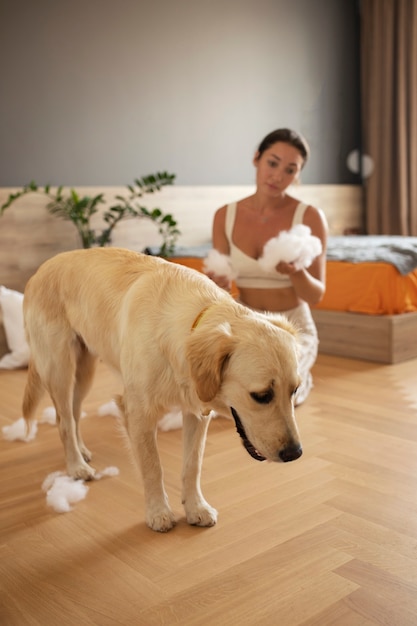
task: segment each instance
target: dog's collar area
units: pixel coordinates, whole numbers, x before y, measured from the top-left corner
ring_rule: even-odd
[[[242,440],[243,444],[245,448],[252,458],[259,461],[264,461],[267,459],[259,453],[250,441],[247,436],[242,423],[236,411],[233,407],[230,407],[231,412],[235,422],[237,431]]]
[[[191,330],[193,330],[198,326],[202,319],[205,314],[210,307],[212,305],[208,305],[201,310],[196,317],[191,327]]]

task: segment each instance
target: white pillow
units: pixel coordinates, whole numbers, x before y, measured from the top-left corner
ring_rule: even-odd
[[[4,355],[0,360],[0,369],[12,369],[24,367],[28,366],[29,354],[29,347],[26,341],[24,330],[23,317],[23,294],[0,285],[0,307],[2,311],[2,315],[7,344],[10,352]]]

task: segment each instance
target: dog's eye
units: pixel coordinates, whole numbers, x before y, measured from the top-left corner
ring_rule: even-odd
[[[295,387],[291,395],[294,396],[295,396],[295,395],[297,392],[299,388],[299,386],[298,386],[296,387]]]
[[[250,395],[257,403],[262,404],[268,404],[273,400],[274,396],[274,392],[272,388],[268,389],[268,390],[260,392],[251,392]]]

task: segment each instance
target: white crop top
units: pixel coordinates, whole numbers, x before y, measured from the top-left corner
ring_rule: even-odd
[[[237,273],[236,283],[237,287],[250,288],[260,288],[273,289],[289,287],[292,285],[291,281],[289,277],[274,270],[268,272],[262,269],[257,260],[244,253],[237,247],[233,243],[232,236],[236,213],[237,202],[228,205],[226,210],[225,233],[229,242],[231,263],[233,268]],[[297,206],[294,215],[292,225],[302,224],[305,211],[308,206],[304,203],[300,202]]]

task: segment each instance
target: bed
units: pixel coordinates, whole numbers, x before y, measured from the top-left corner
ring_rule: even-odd
[[[357,236],[329,237],[327,256],[327,288],[325,296],[317,308],[327,310],[346,311],[376,315],[389,315],[417,312],[417,237]]]
[[[363,359],[383,363],[395,363],[417,357],[417,237],[373,236],[329,237],[327,257],[327,285],[325,297],[312,311],[320,336],[320,353]]]
[[[325,297],[312,311],[319,333],[321,353],[360,359],[383,363],[395,363],[417,357],[417,237],[359,236],[329,236],[327,258],[327,285]],[[210,247],[199,246],[195,248],[179,248],[173,261],[182,263],[201,271],[203,259]]]

